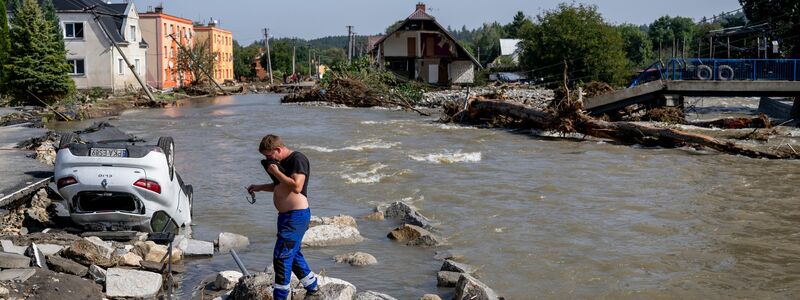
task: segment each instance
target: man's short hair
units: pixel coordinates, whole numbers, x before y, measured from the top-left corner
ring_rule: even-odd
[[[282,140],[279,136],[270,134],[263,137],[260,143],[259,148],[259,152],[262,152],[285,146],[282,141]]]

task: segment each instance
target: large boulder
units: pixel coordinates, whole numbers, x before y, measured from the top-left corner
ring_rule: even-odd
[[[415,225],[403,224],[403,225],[391,231],[387,236],[391,239],[403,242],[410,246],[416,246],[429,247],[438,246],[444,244],[444,241],[427,230]]]
[[[245,236],[226,232],[222,232],[224,233],[220,233],[217,242],[218,248],[220,253],[228,253],[231,249],[238,250],[246,248],[249,244],[249,239]]]
[[[425,294],[418,300],[443,300],[438,295],[432,294]]]
[[[365,292],[361,292],[357,294],[354,298],[354,300],[396,300],[396,298],[390,296],[385,294],[380,293],[373,291],[367,291]]]
[[[92,265],[93,264],[104,267],[111,267],[114,263],[99,252],[96,245],[84,239],[79,240],[75,241],[66,249],[62,250],[61,255],[62,257],[70,259],[86,266]]]
[[[302,241],[302,246],[307,247],[318,247],[335,246],[356,244],[364,240],[363,238],[358,230],[354,227],[339,225],[319,225],[308,229],[305,234]]]
[[[406,203],[399,201],[392,203],[385,209],[385,217],[388,218],[398,219],[407,224],[419,226],[428,229],[434,228],[431,221],[420,213],[418,212],[416,208]]]
[[[243,274],[237,271],[223,271],[218,273],[215,280],[214,285],[217,290],[226,290],[234,288],[239,281]]]
[[[49,268],[53,271],[57,272],[70,274],[75,275],[80,277],[84,277],[88,272],[89,268],[74,261],[57,256],[47,256],[47,264]]]
[[[186,242],[186,247],[181,249],[185,256],[214,256],[214,246],[212,242],[198,240],[188,239]]]
[[[456,286],[454,299],[459,300],[499,300],[500,298],[493,290],[467,273],[462,273],[458,281]]]
[[[123,255],[119,256],[119,257],[118,261],[121,266],[126,266],[137,267],[141,266],[142,257],[132,252],[128,252]]]
[[[162,286],[162,276],[156,273],[144,271],[115,268],[111,268],[106,271],[106,296],[110,298],[154,298],[158,293]]]
[[[64,249],[64,246],[53,244],[37,244],[37,248],[45,255],[48,256],[57,254],[59,252]]]
[[[336,215],[338,216],[327,217],[311,216],[309,227],[312,227],[322,225],[341,225],[346,226],[357,227],[356,220],[352,216],[342,215]]]
[[[345,263],[349,264],[353,266],[360,266],[373,265],[378,263],[376,258],[370,254],[362,252],[353,252],[345,254],[338,255],[333,258],[336,263]]]

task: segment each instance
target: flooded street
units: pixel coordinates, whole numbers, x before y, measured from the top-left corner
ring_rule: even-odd
[[[259,163],[258,143],[263,135],[273,133],[282,136],[290,148],[304,152],[311,161],[312,174],[308,192],[313,215],[348,214],[357,218],[372,211],[376,205],[402,200],[415,204],[422,213],[437,223],[438,233],[450,242],[449,250],[464,255],[464,262],[478,266],[480,279],[508,299],[553,298],[792,298],[800,297],[800,163],[796,161],[770,161],[673,149],[645,149],[593,141],[548,140],[509,130],[478,129],[434,123],[435,118],[399,111],[281,105],[277,95],[247,95],[198,100],[173,108],[127,111],[111,124],[153,143],[160,135],[175,138],[177,171],[195,189],[194,238],[213,241],[221,231],[247,235],[252,245],[240,254],[249,269],[260,271],[270,264],[277,216],[268,193],[260,193],[254,206],[245,201],[245,185],[270,181]],[[385,235],[398,224],[393,221],[359,221],[358,228],[367,241],[351,246],[304,249],[304,253],[313,269],[351,282],[361,290],[374,290],[402,299],[416,299],[428,292],[450,297],[451,289],[436,289],[436,278],[441,262],[433,258],[435,250],[409,247],[390,241]],[[210,259],[190,259],[180,288],[181,298],[190,298],[192,288],[209,273],[238,269],[229,255],[222,254]],[[333,263],[333,255],[362,250],[375,256],[380,264],[363,268]],[[69,129],[84,128],[87,123],[71,123]]]

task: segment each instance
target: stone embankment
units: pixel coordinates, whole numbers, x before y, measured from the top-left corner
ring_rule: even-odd
[[[553,99],[554,95],[552,90],[542,89],[535,89],[520,87],[477,87],[469,90],[469,98],[494,99],[502,99],[517,102],[542,109],[547,106],[547,102]],[[424,93],[419,105],[429,107],[441,107],[445,102],[452,101],[462,104],[467,95],[467,89],[464,88],[456,90],[451,90],[428,92]]]

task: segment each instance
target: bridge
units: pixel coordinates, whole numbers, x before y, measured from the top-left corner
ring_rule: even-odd
[[[591,114],[597,115],[616,112],[629,105],[638,104],[654,107],[663,106],[683,106],[683,97],[800,97],[800,60],[792,59],[697,59],[675,58],[664,64],[659,62],[652,65],[634,79],[628,88],[584,100],[584,108]]]

